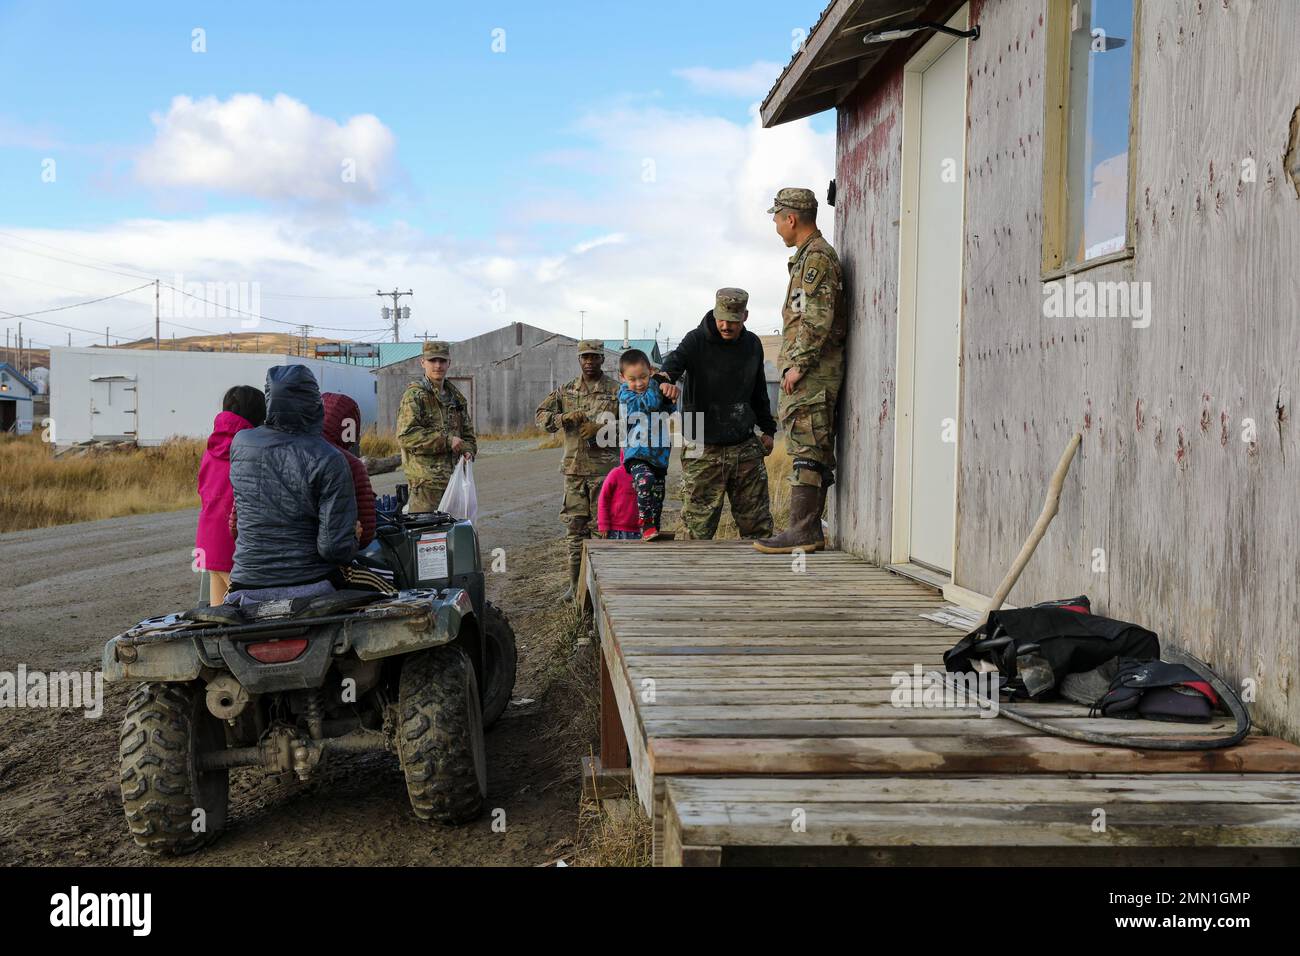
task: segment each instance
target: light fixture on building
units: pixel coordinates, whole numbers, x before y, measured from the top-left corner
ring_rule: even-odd
[[[863,40],[864,44],[871,44],[887,42],[907,38],[923,30],[933,30],[952,36],[974,40],[980,36],[980,29],[978,25],[969,30],[963,31],[955,29],[934,21],[921,21],[917,20],[897,25],[885,30],[865,34]]]

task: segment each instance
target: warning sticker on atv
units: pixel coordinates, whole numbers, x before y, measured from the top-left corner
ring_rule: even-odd
[[[422,581],[447,577],[448,572],[447,549],[447,534],[444,532],[420,536],[416,546],[418,578]]]

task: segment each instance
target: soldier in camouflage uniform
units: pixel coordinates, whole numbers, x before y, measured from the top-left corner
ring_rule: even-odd
[[[716,291],[715,306],[664,360],[660,389],[668,398],[678,398],[677,381],[685,376],[683,416],[694,443],[682,453],[683,487],[682,523],[689,539],[713,539],[726,497],[730,499],[731,513],[743,538],[765,538],[773,532],[765,457],[772,451],[776,421],[772,416],[764,371],[763,347],[758,337],[743,327],[748,315],[748,293],[743,289],[727,287]]]
[[[461,391],[445,378],[450,362],[449,344],[441,341],[425,341],[422,351],[423,378],[409,385],[400,403],[397,419],[397,440],[401,450],[403,471],[410,486],[409,512],[432,512],[437,509],[458,460],[475,458],[477,450],[476,437],[465,397]]]
[[[779,414],[792,464],[790,517],[788,530],[773,538],[756,541],[753,547],[765,553],[789,553],[795,550],[812,551],[825,546],[820,523],[829,487],[833,484],[836,404],[842,381],[847,320],[841,301],[842,277],[838,256],[816,227],[817,199],[809,189],[786,188],[779,191],[771,209],[776,229],[785,244],[796,249],[788,264],[789,278],[783,309],[783,342],[779,364],[782,375]]]
[[[577,347],[582,374],[549,394],[537,409],[536,424],[549,432],[564,431],[564,455],[561,467],[564,478],[564,499],[560,517],[567,529],[570,588],[564,597],[569,601],[575,593],[584,542],[596,522],[599,491],[604,478],[611,469],[619,465],[619,449],[616,429],[605,428],[605,438],[612,436],[612,441],[598,441],[602,428],[612,421],[616,424],[619,415],[618,382],[603,372],[604,348],[600,340],[582,340]]]

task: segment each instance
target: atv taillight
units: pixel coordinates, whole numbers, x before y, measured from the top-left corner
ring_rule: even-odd
[[[308,645],[308,640],[304,638],[275,640],[246,644],[245,649],[249,656],[262,663],[280,663],[294,660],[301,655]]]

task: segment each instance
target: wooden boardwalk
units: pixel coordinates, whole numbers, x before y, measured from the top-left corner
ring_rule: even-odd
[[[637,795],[655,823],[655,862],[686,863],[822,861],[880,863],[981,862],[1300,862],[1300,747],[1260,734],[1227,751],[1173,752],[1090,745],[1047,735],[972,708],[910,708],[893,706],[891,677],[899,672],[942,670],[941,656],[961,632],[920,617],[944,603],[934,590],[840,552],[818,552],[802,559],[756,553],[747,542],[635,542],[594,540],[588,543],[584,582],[603,656],[602,761],[605,770],[629,766]],[[1063,725],[1128,735],[1223,735],[1233,728],[1227,717],[1210,726],[1089,718],[1080,704],[1024,704],[1021,709]]]

